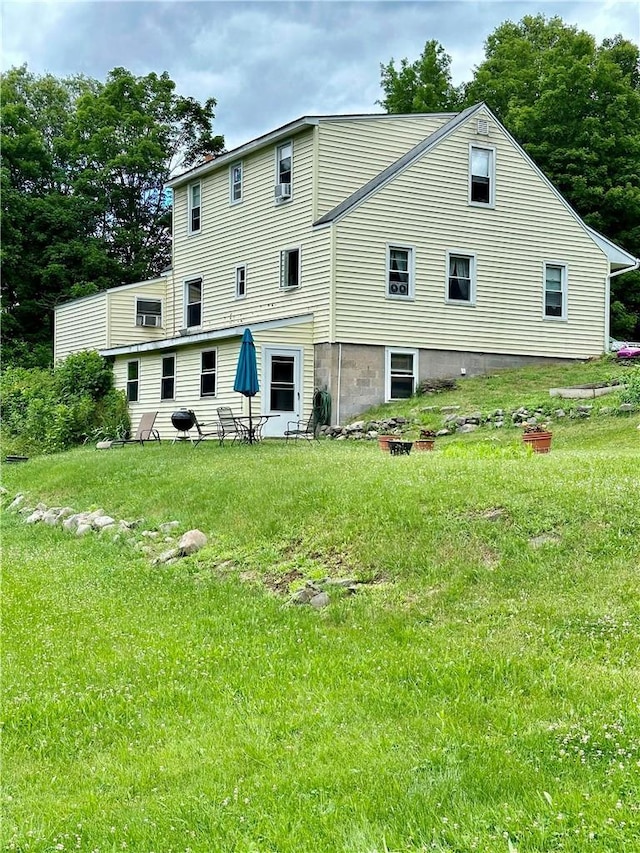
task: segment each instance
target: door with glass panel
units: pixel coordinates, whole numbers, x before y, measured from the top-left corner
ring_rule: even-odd
[[[263,388],[262,392],[263,414],[270,415],[263,429],[263,436],[283,436],[289,422],[299,420],[302,416],[302,397],[301,378],[302,350],[298,348],[285,348],[265,347],[263,351]]]

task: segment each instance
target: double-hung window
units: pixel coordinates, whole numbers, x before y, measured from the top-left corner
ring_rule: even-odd
[[[299,248],[293,248],[281,251],[280,274],[280,287],[285,290],[298,288],[300,282],[300,257],[301,253]]]
[[[234,163],[230,168],[230,200],[232,204],[242,200],[243,192],[243,162]]]
[[[493,207],[495,202],[495,152],[493,148],[470,145],[470,151],[469,198],[470,204],[482,206]]]
[[[276,183],[275,192],[276,202],[281,202],[290,199],[292,194],[292,142],[290,141],[276,147]]]
[[[175,354],[162,357],[162,366],[161,389],[160,396],[161,400],[172,400],[175,396],[175,386],[176,358]]]
[[[201,227],[201,183],[195,183],[188,186],[188,227],[189,233],[196,233],[200,231]]]
[[[236,298],[239,299],[246,297],[247,271],[246,265],[237,265],[235,271]]]
[[[387,248],[387,296],[395,298],[412,298],[414,289],[413,282],[414,277],[413,270],[413,249],[409,247],[402,247],[390,245]]]
[[[128,402],[137,402],[139,398],[139,360],[127,361],[127,375],[126,394]]]
[[[187,328],[200,326],[202,321],[202,279],[198,278],[185,282],[185,324]]]
[[[452,251],[447,253],[447,268],[446,301],[470,305],[474,305],[476,296],[476,260],[474,254]]]
[[[544,267],[544,318],[549,319],[566,320],[567,314],[567,265],[562,263],[545,262]]]
[[[395,348],[387,347],[385,353],[385,383],[386,401],[410,398],[416,389],[418,370],[418,351],[413,349]]]
[[[201,352],[200,397],[216,396],[217,351],[214,349]]]

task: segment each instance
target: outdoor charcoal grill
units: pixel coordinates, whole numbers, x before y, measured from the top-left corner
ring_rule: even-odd
[[[195,424],[196,420],[194,412],[190,410],[180,410],[172,412],[171,419],[172,424],[178,433],[175,439],[184,440],[191,439],[189,432]]]

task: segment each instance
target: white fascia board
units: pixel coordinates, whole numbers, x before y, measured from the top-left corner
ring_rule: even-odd
[[[102,299],[106,299],[107,290],[103,290],[103,291],[63,302],[60,303],[54,307],[54,313],[61,309],[65,309],[73,305],[93,301],[99,302]]]
[[[628,267],[632,269],[636,268],[638,264],[638,259],[589,226],[585,226],[593,239],[607,256],[612,267],[621,268]]]
[[[204,175],[237,161],[253,151],[271,145],[296,133],[305,128],[314,126],[318,124],[318,119],[314,117],[304,117],[253,140],[202,164],[166,182],[165,187],[173,189],[199,179]]]
[[[250,328],[254,334],[313,321],[314,314],[305,314],[280,319],[255,323],[243,323],[236,326],[194,334],[180,335],[165,339],[100,350],[100,354],[104,357],[111,357],[128,354],[134,354],[168,350],[195,344],[206,343],[211,341],[242,336],[246,328]]]

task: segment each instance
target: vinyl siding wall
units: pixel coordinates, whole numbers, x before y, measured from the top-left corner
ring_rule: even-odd
[[[318,129],[318,188],[317,205],[314,218],[318,218],[329,211],[449,120],[453,115],[439,115],[404,117],[381,117],[373,119],[321,120]]]
[[[175,432],[170,419],[175,410],[185,408],[194,410],[201,423],[217,421],[217,407],[230,406],[236,415],[248,415],[248,400],[233,390],[241,340],[240,336],[214,341],[209,343],[147,353],[117,356],[114,365],[114,375],[117,388],[125,390],[127,385],[127,362],[139,360],[139,387],[138,402],[128,404],[132,427],[136,427],[142,414],[151,411],[159,411],[156,425],[162,439],[173,439]],[[314,371],[313,346],[313,323],[304,323],[254,334],[261,392],[252,400],[253,413],[262,412],[262,346],[269,345],[288,347],[299,347],[303,349],[303,401],[305,413],[309,412],[312,406]],[[200,397],[201,352],[217,350],[216,393],[214,397]],[[162,358],[171,355],[176,356],[175,395],[174,400],[160,400],[162,369]]]
[[[582,357],[602,352],[604,343],[605,283],[609,265],[604,255],[513,144],[492,122],[490,137],[476,136],[475,117],[336,224],[336,340],[438,349],[569,357]],[[469,143],[494,145],[496,149],[496,209],[477,208],[468,205]],[[476,253],[477,282],[475,307],[445,303],[447,248]],[[415,247],[415,300],[405,301],[386,299],[386,247],[388,243]],[[543,319],[543,261],[561,261],[568,265],[568,322]]]
[[[155,279],[150,281],[108,291],[109,319],[109,339],[108,346],[113,347],[160,339],[167,337],[167,287],[165,279]],[[136,326],[136,298],[145,299],[162,299],[162,327],[146,327]]]
[[[166,331],[169,336],[186,325],[184,314],[184,281],[201,277],[203,282],[202,329],[213,329],[281,318],[303,313],[314,313],[314,334],[320,339],[327,339],[329,327],[328,303],[330,235],[328,231],[312,231],[313,211],[313,167],[314,133],[312,129],[293,137],[293,178],[292,200],[276,205],[274,198],[276,145],[272,145],[243,158],[243,201],[231,205],[229,190],[229,169],[227,165],[201,179],[201,232],[188,234],[188,189],[186,185],[174,189],[174,243],[172,296],[167,310],[173,326]],[[280,289],[280,251],[296,247],[301,248],[301,283],[298,289],[286,292]],[[247,266],[246,295],[243,299],[235,299],[235,267],[241,263]]]
[[[105,291],[94,295],[76,300],[59,306],[55,309],[54,318],[54,361],[64,359],[67,355],[84,350],[101,348],[107,345],[107,295]]]

